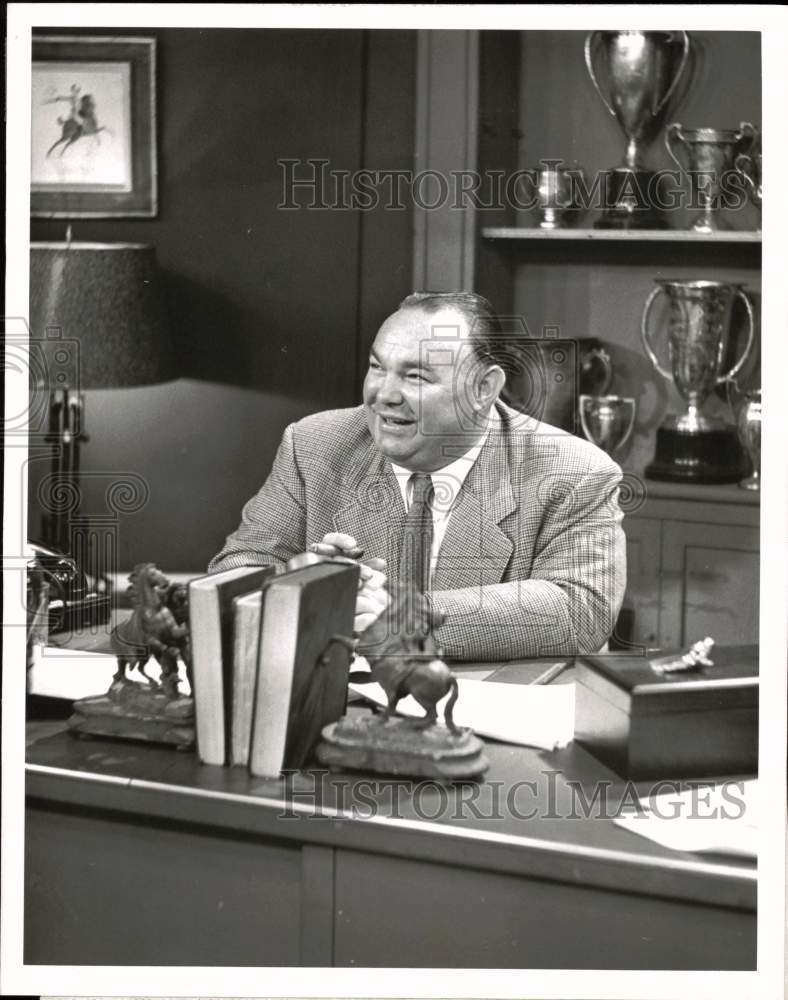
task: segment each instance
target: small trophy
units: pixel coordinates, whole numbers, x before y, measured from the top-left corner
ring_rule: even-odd
[[[629,438],[633,429],[636,412],[636,402],[634,398],[611,395],[592,396],[583,394],[579,398],[581,424],[586,438],[610,455],[623,446]]]
[[[565,227],[570,216],[577,213],[578,204],[575,178],[582,177],[582,169],[576,165],[571,167],[563,165],[557,160],[542,160],[539,168],[534,171],[536,182],[535,194],[540,216],[538,224],[540,229],[551,230]]]
[[[742,476],[742,458],[734,430],[721,420],[704,416],[701,411],[704,401],[712,390],[738,373],[747,357],[753,343],[754,323],[752,307],[740,285],[708,280],[683,281],[660,279],[646,301],[642,318],[641,332],[644,348],[656,371],[667,380],[673,382],[687,405],[687,412],[680,416],[672,416],[658,429],[655,460],[644,470],[647,478],[678,482],[721,483],[734,482]],[[654,301],[663,293],[667,296],[669,307],[668,334],[670,369],[663,367],[652,346],[649,330],[649,318]],[[722,358],[726,357],[730,337],[733,303],[738,297],[744,302],[748,317],[748,338],[742,354],[729,371],[721,374]]]
[[[658,175],[644,167],[641,148],[653,138],[666,107],[685,71],[690,49],[689,37],[685,31],[593,31],[587,38],[585,44],[585,61],[590,78],[609,113],[616,119],[626,137],[627,147],[623,165],[611,171],[611,181],[603,217],[595,223],[595,228],[666,228],[666,223],[659,210],[655,186]],[[601,68],[605,90],[600,82]]]
[[[741,488],[753,491],[760,491],[761,437],[761,389],[742,391],[737,384],[736,379],[732,377],[727,386],[729,403],[733,413],[739,438],[751,460],[753,471],[751,475],[739,482]]]
[[[672,123],[666,131],[665,144],[672,159],[689,178],[692,188],[693,204],[699,203],[701,208],[700,214],[691,227],[694,232],[712,233],[728,227],[719,217],[720,198],[724,174],[734,169],[734,160],[750,149],[755,139],[755,128],[748,122],[742,122],[737,130],[721,130],[708,128],[686,129],[679,123]],[[684,149],[685,163],[676,153],[680,147]]]

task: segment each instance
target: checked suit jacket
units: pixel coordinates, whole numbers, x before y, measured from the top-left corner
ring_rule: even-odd
[[[524,415],[498,402],[499,426],[490,433],[454,504],[434,572],[432,598],[447,618],[435,635],[446,656],[457,659],[496,660],[597,651],[609,639],[624,595],[626,571],[625,541],[617,495],[622,471],[598,447]],[[267,481],[243,509],[241,523],[208,567],[210,572],[246,565],[281,565],[332,530],[352,534],[364,551],[364,558],[385,558],[389,577],[396,578],[406,510],[391,465],[374,444],[361,406],[313,414],[287,427]],[[466,450],[467,443],[452,450],[448,442],[447,465]]]

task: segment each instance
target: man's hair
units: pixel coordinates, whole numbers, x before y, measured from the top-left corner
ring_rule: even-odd
[[[502,331],[500,322],[488,300],[479,294],[462,291],[436,292],[429,291],[416,291],[409,295],[400,303],[398,310],[413,308],[419,308],[428,313],[435,313],[444,308],[453,308],[462,314],[468,323],[470,343],[478,360],[484,364],[496,364],[508,371],[507,358],[501,355],[507,353],[506,347],[501,338]]]

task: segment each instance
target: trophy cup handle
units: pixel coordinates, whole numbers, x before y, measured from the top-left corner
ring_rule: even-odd
[[[673,378],[672,373],[663,368],[651,344],[648,327],[648,322],[653,304],[657,297],[664,290],[660,287],[653,289],[648,298],[645,305],[642,317],[641,326],[641,337],[644,348],[650,360],[656,371],[669,381]]]
[[[685,139],[682,129],[681,123],[673,123],[667,127],[665,135],[665,146],[671,158],[677,165],[681,173],[685,173],[686,169],[684,165],[679,159],[674,151],[674,140],[684,143]]]
[[[719,376],[716,380],[717,385],[734,380],[748,356],[753,343],[755,322],[751,303],[742,289],[736,289],[736,296],[741,298],[744,302],[747,311],[749,328],[747,341],[743,351],[740,357],[736,363],[726,374]]]
[[[681,31],[683,46],[683,50],[680,64],[673,80],[654,112],[654,116],[657,117],[667,104],[675,89],[683,75],[687,64],[690,48],[690,42],[689,37],[686,31]]]
[[[749,153],[752,149],[755,143],[757,132],[754,126],[749,122],[741,122],[737,133],[736,142],[737,145],[743,145],[740,151],[743,154]]]
[[[750,173],[753,161],[751,156],[746,153],[741,153],[734,159],[734,168],[740,173],[746,184],[750,189],[754,189],[755,185],[754,181]]]
[[[596,51],[601,40],[601,31],[593,31],[587,36],[584,47],[584,51],[586,66],[593,85],[611,116],[615,117],[615,112],[612,106],[601,90],[593,65],[593,58]]]

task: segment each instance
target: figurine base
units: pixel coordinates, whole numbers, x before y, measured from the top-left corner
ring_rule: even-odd
[[[594,229],[618,229],[622,230],[665,229],[669,228],[662,211],[653,203],[658,200],[657,187],[661,180],[655,172],[646,170],[631,170],[627,168],[618,168],[608,172],[605,176],[606,183],[603,189],[605,194],[603,214],[594,224]]]
[[[346,717],[322,729],[322,740],[317,749],[317,759],[330,767],[369,771],[388,775],[431,778],[446,781],[477,779],[488,769],[489,763],[483,755],[483,743],[467,728],[462,728],[455,734],[442,725],[425,725],[422,719],[393,717],[385,720],[382,715],[370,714],[357,717]]]
[[[81,699],[74,703],[74,713],[68,721],[68,727],[76,735],[107,736],[149,742],[170,744],[185,749],[193,748],[195,741],[194,709],[193,698],[181,696],[172,697],[160,689],[151,688],[129,681],[116,681],[106,695]]]
[[[731,428],[723,427],[689,433],[668,427],[660,427],[657,432],[655,459],[645,469],[646,478],[659,481],[716,484],[734,483],[740,480],[746,471],[740,446],[735,431]]]

